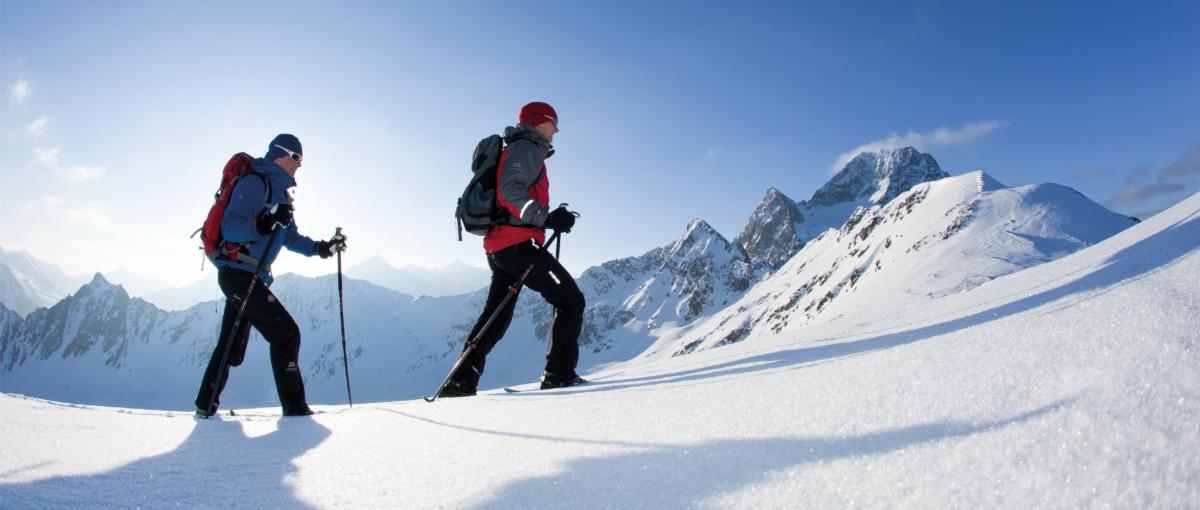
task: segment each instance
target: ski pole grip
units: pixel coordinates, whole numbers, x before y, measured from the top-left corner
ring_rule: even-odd
[[[575,211],[572,211],[568,209],[569,204],[567,203],[560,203],[559,208],[563,208],[568,210],[568,211],[572,216],[576,218],[580,218],[581,214]]]

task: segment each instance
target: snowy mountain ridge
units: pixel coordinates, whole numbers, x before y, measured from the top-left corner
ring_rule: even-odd
[[[870,201],[888,195],[897,183],[923,179],[938,170],[934,161],[914,152],[898,151],[901,157],[855,158],[859,163],[847,173],[885,177],[889,183],[864,185],[845,195],[855,200],[826,208],[786,207],[790,200],[776,191],[769,203],[784,206],[757,209],[750,224],[785,226],[803,212],[801,228],[791,230],[799,250],[776,269],[753,258],[740,243],[731,243],[702,219],[693,220],[677,240],[639,256],[615,260],[587,269],[577,280],[587,299],[581,343],[581,372],[638,357],[676,356],[740,342],[750,337],[871,312],[873,301],[925,299],[968,289],[994,278],[1065,255],[1125,228],[1131,221],[1105,210],[1070,189],[1050,185],[1007,189],[981,172],[919,184],[884,205]],[[78,295],[18,322],[17,333],[0,353],[4,364],[4,389],[60,400],[134,406],[176,408],[185,405],[214,343],[222,309],[213,301],[173,313],[161,312],[143,301],[119,296],[86,305]],[[352,277],[347,280],[345,305],[352,378],[364,401],[416,397],[440,382],[481,311],[486,289],[458,296],[414,298]],[[315,279],[283,274],[272,288],[298,321],[303,337],[301,358],[313,402],[336,402],[344,397],[336,284],[332,275]],[[540,372],[553,311],[531,291],[523,291],[508,335],[496,348],[480,385],[487,388],[535,379]],[[227,395],[233,405],[269,405],[274,399],[263,341],[255,339],[244,366],[235,370]],[[148,386],[157,396],[133,396],[116,389],[125,386]],[[836,224],[810,239],[804,237],[850,206]],[[100,333],[78,334],[81,320]],[[118,380],[110,385],[88,383],[111,376]],[[898,172],[900,161],[922,170]],[[772,242],[750,244],[758,252]]]
[[[911,147],[896,149],[884,149],[859,154],[806,201],[795,202],[774,188],[770,188],[735,242],[744,249],[757,264],[764,265],[768,271],[776,269],[788,260],[808,242],[830,229],[839,227],[856,208],[885,204],[915,185],[948,177],[931,155],[922,153]]]
[[[0,305],[21,315],[25,315],[39,307],[48,306],[48,302],[54,299],[54,292],[44,288],[22,273],[14,271],[7,265],[0,263]]]
[[[87,280],[68,276],[57,266],[38,260],[25,251],[7,251],[0,247],[0,304],[23,316],[38,308],[50,306],[62,298],[73,289]]]
[[[199,420],[168,411],[93,407],[0,394],[0,498],[15,508],[110,506],[205,506],[214,498],[251,507],[539,508],[569,500],[585,508],[671,508],[882,507],[985,508],[1200,507],[1200,453],[1190,445],[1200,444],[1200,355],[1196,311],[1200,306],[1200,193],[1152,218],[1072,254],[939,299],[881,303],[875,318],[817,322],[780,336],[760,329],[744,341],[679,357],[641,358],[597,370],[587,386],[540,392],[484,392],[475,398],[318,406],[325,413],[308,418],[280,418],[278,409],[238,409],[238,415]],[[1035,203],[1038,190],[1011,191],[984,192]],[[945,194],[932,189],[926,204]]]
[[[1053,184],[1007,188],[983,172],[976,172],[917,185],[886,204],[857,208],[839,229],[831,230],[811,241],[776,272],[757,284],[727,308],[672,337],[665,337],[646,355],[678,355],[737,342],[752,335],[785,334],[814,323],[842,319],[864,320],[875,315],[881,303],[912,303],[962,292],[1004,275],[1056,259],[1103,240],[1134,224],[1133,220],[1103,208],[1072,189]]]
[[[813,207],[826,207],[865,199],[874,205],[888,202],[917,184],[941,179],[949,176],[940,167],[931,155],[922,153],[911,147],[896,149],[882,149],[872,152],[864,152],[854,158],[804,204]]]

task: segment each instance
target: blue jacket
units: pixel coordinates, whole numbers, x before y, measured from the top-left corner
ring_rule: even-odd
[[[267,257],[266,267],[259,276],[267,286],[272,282],[270,267],[284,245],[291,251],[307,256],[318,255],[314,239],[299,234],[295,221],[277,235],[273,246],[266,247],[270,234],[262,235],[256,229],[255,220],[262,210],[276,204],[290,202],[288,190],[296,184],[294,178],[272,161],[260,158],[253,162],[253,170],[266,176],[272,188],[268,204],[264,200],[267,196],[264,180],[257,176],[245,175],[238,181],[222,218],[222,235],[227,242],[248,245],[248,255],[257,260]],[[234,262],[225,257],[219,257],[214,264],[218,267],[228,267],[253,273],[257,265],[243,261]]]

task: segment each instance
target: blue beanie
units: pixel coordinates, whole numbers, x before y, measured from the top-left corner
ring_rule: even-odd
[[[289,155],[286,151],[280,149],[277,145],[281,146],[298,154],[303,155],[302,147],[300,142],[296,136],[287,133],[277,135],[269,144],[267,153],[265,159],[272,160]]]

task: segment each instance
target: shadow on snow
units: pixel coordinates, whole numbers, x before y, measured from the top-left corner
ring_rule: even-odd
[[[287,479],[297,473],[293,461],[323,442],[330,434],[330,430],[308,418],[281,418],[275,431],[256,437],[249,437],[242,431],[242,422],[214,420],[197,423],[182,444],[172,451],[143,459],[100,473],[88,475],[58,476],[26,483],[0,484],[0,506],[7,508],[166,507],[186,508],[199,506],[260,508],[265,507],[307,508],[306,504],[296,498]]]
[[[858,457],[888,454],[913,447],[995,431],[1050,414],[1070,404],[1070,400],[1064,400],[1003,420],[974,424],[949,422],[914,426],[850,437],[776,438],[721,440],[691,445],[658,445],[647,451],[597,458],[580,458],[568,461],[563,471],[549,476],[520,480],[506,486],[488,500],[478,503],[475,508],[530,508],[567,506],[573,508],[671,508],[695,505],[708,498],[745,488],[750,484],[763,481],[773,472],[795,467]]]

